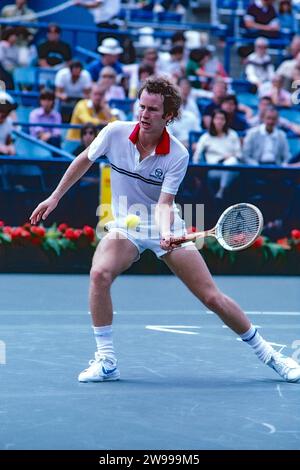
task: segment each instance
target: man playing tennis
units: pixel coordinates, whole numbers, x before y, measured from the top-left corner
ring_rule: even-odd
[[[172,237],[184,234],[184,224],[177,212],[174,199],[187,168],[189,158],[187,150],[177,139],[167,133],[166,126],[178,116],[181,100],[178,89],[165,78],[149,78],[139,92],[140,106],[138,123],[128,122],[115,122],[108,125],[100,132],[89,148],[82,152],[70,165],[54,192],[34,210],[30,218],[32,225],[44,220],[56,207],[62,197],[76,181],[80,179],[99,156],[106,155],[111,164],[112,194],[112,206],[116,225],[102,240],[98,245],[93,259],[90,277],[90,290],[89,299],[97,350],[94,360],[90,361],[88,368],[79,374],[78,381],[83,382],[95,382],[118,380],[120,376],[113,344],[112,333],[113,307],[110,292],[111,285],[115,278],[138,260],[141,253],[148,248],[161,258],[203,304],[218,315],[222,321],[252,347],[260,360],[277,371],[284,380],[294,382],[300,381],[300,366],[293,360],[277,352],[261,336],[237,304],[218,290],[201,255],[191,242],[175,247],[172,243]],[[126,217],[128,207],[135,205],[140,208],[141,223],[138,232],[134,230],[125,230],[119,222]],[[155,203],[155,210],[151,212],[151,207]]]

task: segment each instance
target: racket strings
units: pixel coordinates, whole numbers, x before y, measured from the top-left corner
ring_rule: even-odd
[[[260,219],[258,213],[252,207],[246,206],[234,207],[226,215],[222,224],[221,231],[221,235],[227,245],[232,248],[239,248],[249,244],[256,238],[260,231]]]

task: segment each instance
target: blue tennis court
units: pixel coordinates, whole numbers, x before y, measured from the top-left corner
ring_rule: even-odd
[[[261,364],[248,346],[237,340],[236,336],[198,302],[174,276],[121,276],[112,287],[115,303],[114,336],[121,374],[120,382],[86,384],[77,382],[77,376],[93,356],[95,346],[87,308],[88,275],[0,275],[1,284],[0,385],[0,449],[258,449],[300,449],[300,384],[285,383],[275,372]],[[234,297],[249,314],[252,322],[260,328],[266,338],[287,354],[300,355],[300,300],[299,277],[216,277],[217,284],[228,294]]]

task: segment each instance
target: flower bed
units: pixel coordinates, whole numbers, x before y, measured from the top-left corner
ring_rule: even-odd
[[[32,226],[28,223],[20,227],[9,227],[0,220],[0,272],[7,272],[72,273],[88,273],[92,258],[97,242],[94,229],[87,225],[80,229],[69,228],[66,224],[54,225],[48,229],[41,226]],[[285,274],[300,275],[300,230],[294,229],[287,237],[271,242],[268,238],[260,236],[249,249],[239,252],[229,252],[225,250],[212,238],[207,238],[202,248],[201,253],[213,274]],[[139,263],[135,263],[128,272],[133,273],[161,274],[170,272],[164,263],[160,263],[151,252],[145,252]]]

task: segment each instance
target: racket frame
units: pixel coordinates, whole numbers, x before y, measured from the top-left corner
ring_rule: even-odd
[[[263,216],[260,210],[255,206],[249,203],[237,203],[227,208],[221,215],[218,220],[216,224],[212,229],[204,231],[191,233],[179,238],[172,239],[172,245],[180,245],[183,243],[190,241],[195,241],[199,238],[203,238],[211,236],[215,237],[221,246],[228,251],[239,251],[247,248],[253,244],[255,240],[259,237],[263,228]],[[230,211],[234,208],[239,209],[237,208],[248,207],[253,209],[256,213],[258,217],[258,227],[256,236],[251,240],[247,243],[241,246],[236,247],[232,247],[227,244],[224,239],[222,235],[222,230],[225,218]]]

